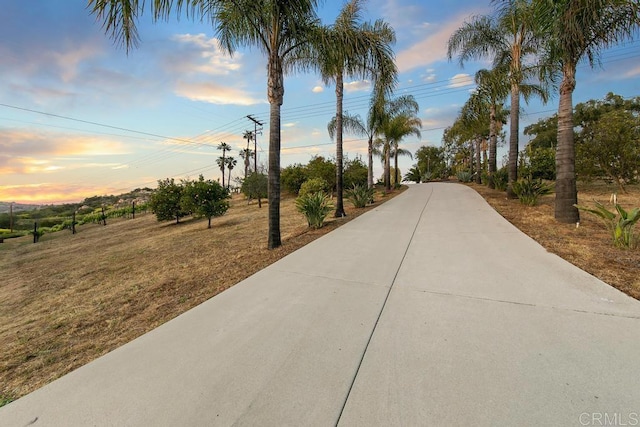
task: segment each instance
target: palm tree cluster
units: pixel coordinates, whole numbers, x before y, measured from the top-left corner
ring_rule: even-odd
[[[517,178],[520,95],[527,101],[533,94],[547,102],[551,88],[556,87],[559,77],[558,140],[556,159],[556,192],[555,217],[559,222],[570,223],[579,221],[577,201],[572,93],[576,86],[575,73],[577,63],[586,57],[592,66],[596,61],[601,50],[634,35],[640,26],[640,3],[636,0],[492,0],[496,12],[490,16],[477,16],[464,23],[448,40],[448,55],[451,60],[456,53],[461,66],[468,60],[487,58],[493,61],[493,70],[481,70],[476,76],[477,89],[463,109],[461,116],[472,117],[468,111],[489,111],[489,137],[490,143],[489,184],[492,185],[492,175],[495,171],[495,144],[496,126],[499,121],[498,113],[509,93],[510,95],[509,177],[508,196],[513,197],[513,184]]]
[[[190,18],[210,20],[223,49],[231,55],[240,47],[257,47],[267,58],[267,97],[270,104],[269,134],[268,182],[269,220],[268,247],[272,249],[281,245],[280,226],[280,111],[284,96],[284,74],[298,70],[318,70],[326,84],[335,83],[337,103],[335,125],[338,192],[335,216],[343,216],[342,187],[342,139],[343,125],[342,102],[345,78],[358,77],[372,80],[375,99],[372,104],[377,112],[372,118],[369,151],[373,152],[373,136],[378,134],[381,125],[380,114],[385,111],[380,106],[393,91],[398,75],[391,46],[395,40],[395,33],[385,21],[362,22],[361,17],[363,0],[348,0],[333,25],[322,26],[316,14],[318,0],[192,0],[159,0],[147,3],[155,20],[167,19],[170,15],[185,12]],[[89,8],[103,24],[105,31],[128,50],[140,42],[136,20],[145,12],[145,3],[138,0],[89,0]],[[225,172],[235,165],[226,162],[226,149],[221,147],[222,155],[218,162],[225,182]],[[246,175],[248,171],[249,147],[243,154]],[[248,142],[252,136],[244,135]]]

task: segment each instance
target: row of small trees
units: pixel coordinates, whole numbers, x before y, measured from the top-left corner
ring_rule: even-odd
[[[152,194],[149,205],[159,221],[175,220],[178,224],[181,218],[190,215],[197,217],[203,217],[208,219],[208,228],[211,228],[211,218],[224,215],[229,207],[229,191],[216,181],[206,180],[200,175],[198,181],[183,180],[178,183],[172,178],[159,180],[157,190]]]
[[[323,190],[329,193],[336,191],[337,181],[337,166],[335,162],[322,156],[313,156],[306,165],[298,164],[291,165],[281,170],[281,184],[284,190],[295,195],[299,194],[301,188],[304,183],[310,180],[318,180],[322,182],[324,187]],[[368,168],[358,156],[354,160],[344,159],[343,164],[342,176],[344,188],[348,189],[354,186],[362,185],[366,186],[368,177]]]

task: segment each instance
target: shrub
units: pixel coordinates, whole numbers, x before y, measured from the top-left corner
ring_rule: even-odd
[[[493,175],[493,179],[494,185],[496,190],[506,191],[508,183],[508,171],[506,167],[502,167],[496,171]]]
[[[625,211],[617,202],[614,206],[619,216],[614,212],[611,212],[598,202],[595,202],[596,208],[592,209],[576,205],[573,205],[581,210],[594,214],[604,220],[605,224],[611,233],[612,239],[615,246],[627,248],[633,248],[637,245],[634,230],[635,225],[640,219],[640,208],[636,208],[629,212]]]
[[[305,215],[309,226],[317,229],[323,226],[325,218],[333,208],[329,198],[324,192],[317,192],[315,193],[309,193],[302,195],[297,198],[295,203],[298,211]]]
[[[470,171],[460,171],[456,174],[457,180],[464,183],[468,183],[471,182],[472,178],[472,175]]]
[[[308,194],[312,194],[320,192],[325,192],[329,190],[329,186],[326,180],[319,178],[313,178],[304,182],[300,188],[299,195],[304,196]]]
[[[523,178],[513,183],[513,190],[522,204],[529,206],[535,206],[540,196],[546,195],[552,193],[552,186],[545,183],[540,179]]]
[[[292,194],[298,194],[302,185],[308,178],[308,174],[305,166],[299,164],[295,164],[287,167],[281,170],[281,184],[285,190]]]
[[[369,189],[366,185],[354,185],[351,189],[347,189],[345,192],[346,196],[351,203],[357,208],[363,208],[369,203],[373,201],[374,190],[373,188]]]

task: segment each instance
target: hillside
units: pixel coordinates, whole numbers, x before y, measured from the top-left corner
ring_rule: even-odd
[[[207,229],[207,220],[185,220],[180,224],[158,223],[152,214],[109,221],[107,226],[88,224],[79,227],[76,235],[63,231],[44,235],[36,245],[29,236],[6,240],[0,247],[0,267],[3,277],[0,287],[0,339],[3,355],[0,365],[0,403],[20,397],[137,337],[208,299],[275,261],[372,207],[357,211],[346,202],[348,218],[332,219],[322,230],[308,230],[305,218],[295,210],[293,197],[282,200],[281,211],[282,248],[271,251],[266,249],[267,223],[267,204],[260,209],[254,201],[251,205],[236,195],[227,214],[212,221],[212,229]]]

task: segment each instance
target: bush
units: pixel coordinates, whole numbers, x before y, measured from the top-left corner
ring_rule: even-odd
[[[540,179],[523,178],[513,183],[513,191],[517,196],[521,203],[528,206],[536,206],[539,197],[553,192],[552,186],[545,183]]]
[[[508,183],[508,171],[506,167],[502,167],[496,171],[493,175],[493,179],[494,185],[496,190],[506,191]]]
[[[267,175],[259,173],[254,172],[247,177],[243,182],[241,188],[241,192],[249,199],[257,199],[266,198],[268,195],[268,179]]]
[[[300,188],[299,195],[303,196],[320,192],[324,192],[329,191],[329,186],[326,180],[319,178],[313,178],[304,182]]]
[[[362,161],[359,157],[352,160],[345,159],[344,165],[343,180],[343,188],[350,188],[354,186],[361,185],[367,185],[368,179],[368,168]]]
[[[298,211],[305,215],[309,226],[317,229],[323,226],[325,218],[333,209],[333,207],[328,196],[322,192],[318,192],[314,193],[309,193],[298,197],[295,203]]]
[[[363,208],[369,203],[373,201],[374,190],[373,188],[369,189],[366,185],[354,185],[351,189],[347,189],[345,192],[346,196],[351,203],[357,208]]]
[[[298,194],[302,185],[308,178],[306,167],[300,164],[294,164],[282,169],[281,174],[281,184],[285,190],[292,194]]]
[[[576,205],[573,205],[581,210],[594,214],[604,220],[605,224],[611,233],[614,245],[626,248],[633,248],[637,245],[634,230],[635,225],[640,219],[640,208],[636,208],[629,212],[625,211],[618,203],[614,205],[619,216],[605,208],[602,204],[595,201],[596,209],[592,209]]]
[[[468,183],[471,182],[472,178],[472,175],[470,171],[460,171],[456,174],[457,180],[464,183]]]

